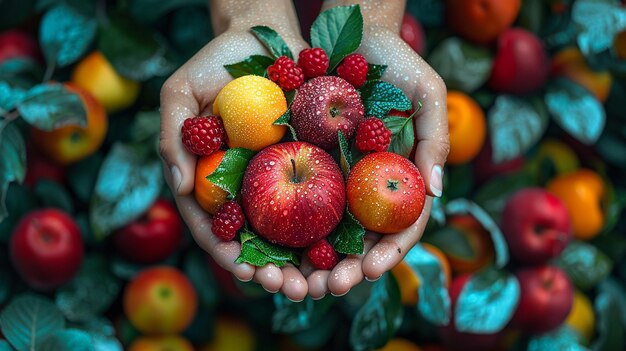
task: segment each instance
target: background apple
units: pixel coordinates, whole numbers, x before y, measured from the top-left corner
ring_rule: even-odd
[[[155,336],[147,337],[143,336],[135,339],[128,349],[130,351],[194,351],[193,345],[187,340],[180,336],[174,335],[169,335],[165,336]]]
[[[251,225],[257,233],[274,243],[291,247],[305,247],[327,237],[341,220],[346,202],[345,187],[342,173],[332,157],[322,149],[304,142],[290,142],[271,146],[258,153],[250,162],[244,175],[242,190],[243,209]]]
[[[39,58],[39,51],[36,39],[31,35],[20,30],[13,29],[0,33],[0,63],[13,58],[26,57],[34,59]]]
[[[341,130],[347,139],[351,138],[360,122],[364,120],[364,108],[358,93],[352,85],[343,79],[335,76],[324,76],[314,78],[306,82],[299,88],[291,106],[291,123],[295,130],[299,140],[315,144],[325,149],[337,148],[338,144],[337,130]]]
[[[42,290],[49,290],[59,286],[70,280],[78,270],[82,261],[84,248],[80,231],[76,223],[68,214],[56,209],[44,209],[31,212],[20,221],[12,233],[10,244],[10,255],[14,266],[21,277],[29,285],[35,289]]]
[[[425,36],[423,28],[421,24],[416,20],[414,16],[409,13],[405,13],[402,23],[400,33],[401,38],[414,50],[419,54],[423,56],[425,49]]]
[[[528,188],[519,191],[509,198],[503,211],[501,227],[512,256],[519,262],[530,264],[540,264],[558,256],[571,240],[571,228],[569,215],[566,207],[556,196],[546,190],[539,188]]]
[[[158,199],[143,216],[120,229],[114,236],[114,243],[118,252],[132,262],[148,264],[158,262],[163,260],[178,249],[182,236],[182,222],[175,207],[169,202],[163,199]]]

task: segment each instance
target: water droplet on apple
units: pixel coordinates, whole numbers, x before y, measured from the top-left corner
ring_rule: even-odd
[[[256,181],[253,183],[253,187],[258,187],[259,185],[258,181]]]

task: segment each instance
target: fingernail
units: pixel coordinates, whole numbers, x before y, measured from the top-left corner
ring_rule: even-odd
[[[265,291],[267,291],[269,293],[274,294],[278,292],[280,290],[278,289],[274,291],[272,291],[264,287],[263,287]]]
[[[342,294],[336,294],[331,292],[331,295],[335,297],[340,297],[345,295],[351,290],[349,290],[347,291]]]
[[[365,280],[369,282],[375,282],[379,280],[382,276],[382,275],[374,279],[371,279],[367,277],[365,277]]]
[[[430,183],[430,189],[433,194],[437,197],[441,197],[443,188],[443,184],[442,173],[443,173],[442,168],[440,165],[434,165],[431,172]]]
[[[177,192],[178,192],[179,189],[182,182],[182,177],[179,168],[176,166],[172,166],[170,170],[171,171],[172,179],[173,182]]]
[[[312,297],[312,300],[316,300],[315,301],[323,299],[326,295],[325,293],[324,295],[323,295],[319,297]]]
[[[240,278],[236,276],[235,276],[238,280],[245,283],[249,282],[254,278],[252,278],[245,280]]]
[[[296,300],[290,299],[292,298],[287,297],[288,300],[294,303],[298,303],[303,301],[305,299]]]

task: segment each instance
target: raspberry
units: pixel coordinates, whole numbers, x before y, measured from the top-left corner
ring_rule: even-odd
[[[209,155],[220,148],[225,139],[225,132],[222,120],[217,116],[208,116],[206,117],[192,117],[185,120],[181,128],[182,138],[183,143],[188,150],[193,153],[199,155]]]
[[[323,239],[310,246],[307,250],[306,254],[313,266],[313,267],[317,269],[328,270],[332,269],[338,262],[338,255],[330,243],[327,240]]]
[[[228,241],[233,240],[238,230],[242,228],[245,220],[244,215],[240,206],[236,201],[228,201],[221,206],[214,215],[211,230],[219,238],[224,241]]]
[[[275,82],[285,91],[296,89],[302,85],[304,81],[304,77],[302,69],[296,65],[294,61],[285,56],[281,56],[276,60],[274,64],[268,67],[267,71],[269,79]]]
[[[368,65],[366,59],[362,55],[358,54],[352,54],[345,57],[337,68],[337,72],[340,77],[344,79],[350,83],[356,88],[358,88],[364,84],[366,80],[368,71]]]
[[[298,60],[298,65],[302,68],[305,78],[312,78],[325,75],[329,67],[329,59],[327,55],[323,49],[319,48],[312,48],[310,49],[305,49],[300,52]]]
[[[356,136],[356,145],[358,150],[364,153],[371,152],[369,151],[379,152],[386,151],[390,145],[392,133],[384,124],[382,120],[374,117],[370,117],[358,125]]]

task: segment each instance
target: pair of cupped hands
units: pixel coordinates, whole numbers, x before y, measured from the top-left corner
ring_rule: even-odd
[[[369,62],[388,66],[382,79],[400,87],[411,100],[414,106],[424,105],[416,115],[417,146],[415,162],[426,184],[427,199],[421,216],[411,227],[399,233],[390,235],[366,234],[363,254],[347,256],[331,270],[315,270],[305,257],[299,268],[288,264],[280,268],[271,263],[259,268],[246,263],[234,264],[242,246],[237,241],[223,242],[211,232],[211,216],[200,207],[193,196],[195,168],[197,157],[186,150],[181,141],[180,130],[183,122],[187,117],[210,115],[214,99],[222,87],[232,80],[223,65],[239,62],[253,54],[267,55],[267,51],[246,27],[230,26],[204,47],[168,79],[161,90],[161,130],[160,149],[164,162],[165,177],[175,197],[179,211],[190,229],[196,242],[220,265],[242,281],[254,281],[270,292],[281,292],[292,301],[301,301],[309,294],[313,299],[319,299],[330,293],[336,296],[342,296],[364,279],[374,281],[398,264],[415,243],[420,239],[430,215],[433,196],[440,196],[443,189],[442,171],[449,149],[446,103],[446,88],[438,74],[399,37],[399,23],[391,26],[365,26],[362,43],[358,50]],[[308,45],[301,37],[297,23],[255,23],[271,26],[282,36],[295,56]]]

